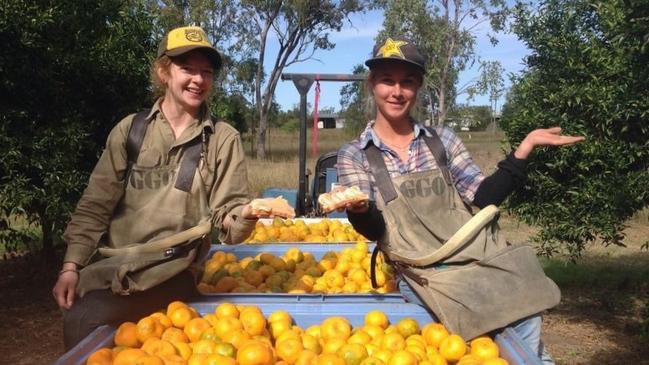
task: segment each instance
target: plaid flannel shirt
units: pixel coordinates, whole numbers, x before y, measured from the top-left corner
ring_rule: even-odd
[[[414,137],[409,146],[409,157],[407,162],[401,161],[397,153],[381,141],[373,129],[374,121],[370,121],[358,139],[342,146],[338,153],[337,162],[337,170],[339,183],[344,186],[358,186],[361,190],[369,195],[371,200],[375,200],[377,190],[364,150],[371,141],[381,152],[390,176],[395,177],[411,173],[438,169],[437,164],[433,155],[423,139],[423,135],[431,136],[430,132],[419,123],[413,121]],[[455,186],[463,200],[470,205],[473,201],[476,192],[484,177],[480,169],[474,162],[462,142],[450,128],[443,126],[437,126],[433,128],[439,136],[446,150],[449,170]]]

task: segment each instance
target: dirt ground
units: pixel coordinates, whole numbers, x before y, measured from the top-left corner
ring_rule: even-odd
[[[612,293],[587,287],[577,288],[562,288],[563,297],[560,305],[548,312],[544,318],[543,339],[558,364],[649,364],[649,340],[641,338],[641,315],[644,303],[633,299],[637,293],[629,293],[627,300],[616,300],[618,296],[626,296],[623,288]],[[0,260],[0,336],[0,351],[3,355],[0,363],[18,365],[50,364],[63,353],[62,330],[62,317],[50,293],[60,263],[49,264],[36,257],[21,257],[8,260]],[[649,237],[646,227],[630,233],[637,236]]]

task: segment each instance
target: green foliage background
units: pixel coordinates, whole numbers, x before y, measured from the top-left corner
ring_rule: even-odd
[[[119,119],[147,104],[148,90],[148,56],[156,45],[151,38],[153,22],[143,6],[133,1],[104,0],[89,2],[39,2],[15,0],[5,0],[0,7],[0,35],[8,52],[0,53],[0,136],[0,219],[6,222],[9,215],[19,213],[30,221],[41,225],[44,249],[51,249],[67,221],[74,204],[78,199],[109,131]]]
[[[529,181],[525,189],[509,198],[510,209],[524,220],[543,227],[536,238],[545,254],[565,251],[577,258],[588,243],[600,238],[606,244],[623,244],[622,230],[626,220],[649,203],[649,30],[649,3],[639,0],[598,1],[576,0],[563,1],[542,1],[535,11],[519,5],[515,13],[514,31],[533,52],[527,59],[527,69],[515,79],[502,115],[502,127],[513,145],[519,143],[528,132],[536,128],[560,125],[566,133],[586,136],[586,141],[576,146],[538,150],[529,160]]]

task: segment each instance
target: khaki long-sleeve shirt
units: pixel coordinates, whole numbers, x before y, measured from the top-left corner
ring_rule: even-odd
[[[177,140],[170,125],[159,108],[160,99],[152,109],[149,115],[151,120],[147,128],[137,162],[139,166],[160,167],[181,162],[184,152],[182,146],[201,134],[205,128],[210,132],[209,139],[205,147],[205,157],[198,167],[207,196],[214,228],[218,231],[219,241],[230,244],[242,242],[254,228],[255,221],[240,217],[241,208],[249,201],[247,174],[243,148],[239,133],[227,123],[211,121],[208,113],[203,113],[204,117],[190,125]],[[83,266],[87,265],[99,245],[116,246],[107,235],[113,215],[119,204],[124,193],[124,181],[127,165],[126,141],[133,119],[132,114],[119,122],[110,133],[105,148],[90,178],[88,185],[81,198],[63,236],[68,245],[64,261]],[[226,230],[223,226],[223,222],[229,214],[234,223]],[[150,241],[162,237],[150,237]]]

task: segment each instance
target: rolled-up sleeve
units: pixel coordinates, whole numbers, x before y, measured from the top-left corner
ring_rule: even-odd
[[[364,152],[360,150],[357,145],[351,143],[344,145],[338,152],[336,169],[337,167],[338,181],[342,186],[352,187],[350,186],[356,186],[370,197],[371,200],[374,200],[370,178]]]
[[[230,244],[243,242],[250,234],[254,228],[256,221],[246,219],[240,216],[242,207],[249,202],[247,169],[243,147],[238,133],[232,133],[224,138],[217,148],[216,177],[210,193],[209,205],[212,211],[213,224],[218,230],[218,240],[224,243]],[[228,215],[234,222],[226,228],[223,223]]]

